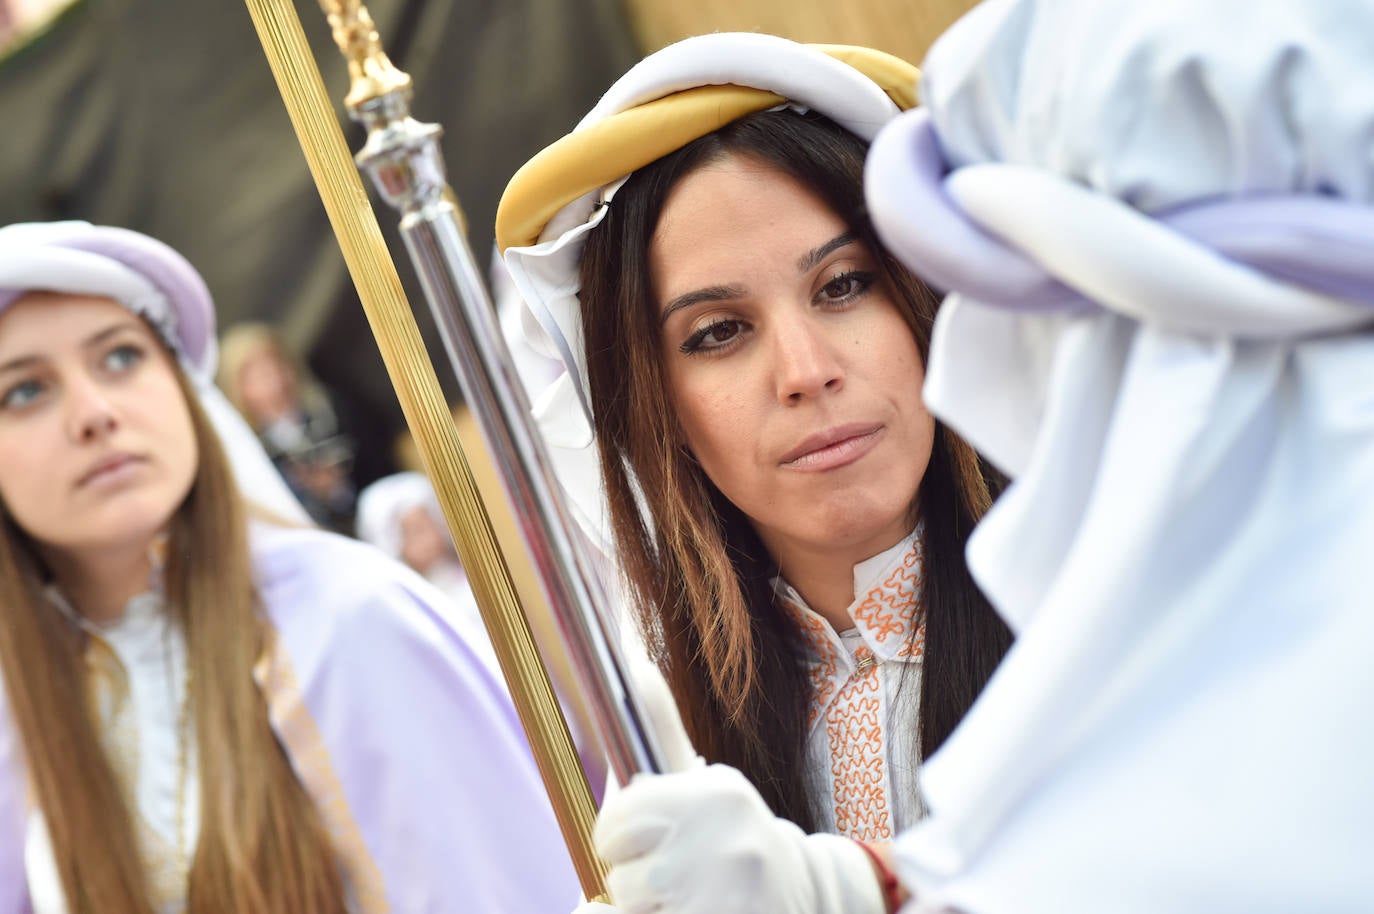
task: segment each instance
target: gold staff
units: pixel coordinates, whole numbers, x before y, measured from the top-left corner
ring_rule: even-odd
[[[555,812],[586,897],[605,900],[604,866],[592,849],[591,834],[596,805],[470,471],[433,370],[379,228],[290,0],[245,0],[248,7],[412,433],[436,490]],[[432,210],[449,208],[445,215],[457,234],[456,210],[443,179],[442,161],[434,144],[439,128],[416,124],[408,118],[409,77],[392,66],[380,48],[369,14],[360,4],[320,0],[348,63],[353,82],[346,102],[353,114],[373,128],[369,146],[395,122],[416,126],[410,158],[383,156],[367,163],[384,194],[415,188],[416,178],[438,178],[439,197],[417,201]],[[433,305],[435,276],[420,270]]]

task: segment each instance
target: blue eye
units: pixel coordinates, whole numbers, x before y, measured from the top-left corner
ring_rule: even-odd
[[[39,381],[30,379],[18,382],[7,389],[0,397],[0,408],[7,409],[21,409],[32,404],[43,393],[44,387]]]
[[[124,372],[130,370],[143,360],[144,354],[143,349],[131,344],[121,344],[108,351],[103,358],[103,364],[107,369],[117,372]]]

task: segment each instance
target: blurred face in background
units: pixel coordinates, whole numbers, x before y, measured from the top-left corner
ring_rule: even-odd
[[[247,355],[240,366],[236,379],[238,398],[246,417],[253,426],[260,429],[294,412],[296,408],[296,388],[294,374],[274,346],[263,344]]]
[[[77,559],[102,551],[132,550],[144,552],[186,498],[197,470],[198,452],[193,425],[172,356],[147,323],[111,299],[35,291],[21,298],[0,316],[0,501],[19,526],[41,547]]]
[[[438,562],[455,557],[455,552],[448,534],[440,525],[426,506],[417,504],[400,515],[399,522],[402,544],[401,559],[407,565],[423,574]]]

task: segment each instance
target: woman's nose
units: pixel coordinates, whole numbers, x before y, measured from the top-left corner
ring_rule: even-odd
[[[786,404],[794,404],[827,392],[838,391],[843,385],[844,369],[834,340],[830,339],[824,326],[809,316],[800,316],[775,323],[774,353],[778,400]]]
[[[65,386],[67,405],[69,430],[74,440],[81,441],[94,440],[109,434],[117,427],[117,412],[108,392],[95,379],[87,377],[69,378]]]

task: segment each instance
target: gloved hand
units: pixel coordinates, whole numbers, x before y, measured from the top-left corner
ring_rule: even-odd
[[[672,774],[636,776],[627,787],[605,800],[593,833],[597,850],[610,867],[607,884],[618,914],[757,914],[885,914],[885,901],[869,857],[854,841],[834,835],[807,835],[792,822],[776,817],[740,771],[724,765],[704,766],[692,749],[667,686],[655,668],[634,667],[632,676],[663,750],[677,770]],[[576,914],[611,913],[586,904]]]
[[[621,914],[756,914],[885,914],[885,902],[869,856],[852,840],[833,835],[807,835],[791,822],[774,816],[752,785],[739,771],[722,764],[671,775],[640,775],[603,807],[594,830],[595,847],[610,866],[607,886]]]

